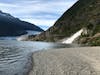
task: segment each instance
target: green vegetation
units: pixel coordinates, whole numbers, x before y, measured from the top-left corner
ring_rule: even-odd
[[[59,18],[54,25],[55,26],[53,26],[46,31],[47,32],[42,33],[42,35],[38,35],[38,37],[36,37],[32,40],[36,39],[35,40],[37,39],[40,40],[42,39],[42,41],[46,40],[47,41],[57,41],[70,36],[74,34],[76,32],[82,28],[86,28],[88,32],[88,34],[81,37],[78,41],[82,43],[80,40],[84,38],[84,40],[86,44],[90,42],[86,40],[88,39],[89,41],[90,39],[91,38],[98,33],[100,33],[100,0],[79,0]],[[99,44],[99,42],[96,38],[95,40],[96,44]],[[95,43],[91,42],[89,43],[93,43],[93,44]]]
[[[100,37],[96,37],[98,38],[95,38],[88,43],[92,46],[100,46]]]

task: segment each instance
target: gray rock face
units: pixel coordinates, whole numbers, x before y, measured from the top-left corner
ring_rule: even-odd
[[[80,0],[77,2],[69,9],[59,18],[53,26],[46,31],[32,39],[35,40],[50,41],[56,41],[63,38],[71,36],[73,34],[79,30],[83,27],[89,27],[92,31],[93,33],[90,34],[97,34],[95,33],[100,32],[100,0]]]

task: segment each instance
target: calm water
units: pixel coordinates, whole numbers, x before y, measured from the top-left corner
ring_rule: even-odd
[[[31,54],[35,51],[48,49],[59,48],[69,47],[73,47],[76,45],[69,45],[59,44],[53,43],[39,42],[35,42],[25,41],[27,42],[23,41],[9,40],[0,40],[0,75],[27,75],[28,71],[31,67]]]

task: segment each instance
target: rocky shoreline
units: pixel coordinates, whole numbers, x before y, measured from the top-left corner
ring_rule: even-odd
[[[30,75],[100,75],[100,47],[81,47],[77,48],[71,48],[55,49],[43,51],[38,51],[33,53],[32,57],[33,63],[32,65],[33,67],[29,74]]]

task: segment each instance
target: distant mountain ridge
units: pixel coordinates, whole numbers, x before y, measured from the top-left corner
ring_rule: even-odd
[[[82,28],[88,28],[86,29],[92,31],[88,33],[89,36],[93,36],[97,33],[100,33],[100,0],[80,0],[78,1],[69,9],[57,20],[55,24],[46,31],[42,33],[41,34],[36,36],[36,37],[30,40],[34,40],[49,41],[57,41],[66,37],[68,37],[72,35]]]
[[[1,11],[0,12],[0,36],[16,36],[28,33],[25,31],[29,30],[34,31],[41,31],[39,32],[44,31],[42,29],[35,25],[24,21],[22,21],[19,19],[14,17],[7,13],[5,13]]]

